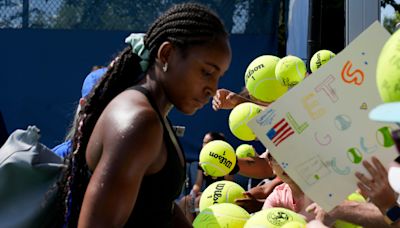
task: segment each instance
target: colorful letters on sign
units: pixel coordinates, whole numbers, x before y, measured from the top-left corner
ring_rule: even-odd
[[[356,190],[356,184],[357,180],[354,174],[356,171],[365,172],[361,161],[368,159],[373,155],[378,157],[385,164],[394,159],[396,154],[390,134],[392,125],[375,122],[368,119],[368,114],[370,110],[382,102],[377,89],[375,75],[377,58],[383,45],[390,35],[377,21],[365,31],[342,51],[331,60],[303,81],[294,87],[250,121],[248,124],[260,140],[290,176],[312,200],[328,211],[343,201],[348,195]],[[374,39],[374,45],[369,44]]]

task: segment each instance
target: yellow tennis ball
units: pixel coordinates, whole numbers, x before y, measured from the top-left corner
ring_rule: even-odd
[[[376,75],[377,84],[379,93],[381,98],[384,102],[395,102],[400,101],[400,94],[399,90],[400,86],[400,39],[400,30],[397,30],[386,42],[381,51],[377,62]]]
[[[264,55],[255,59],[251,62],[247,68],[245,75],[245,84],[248,91],[250,95],[259,100],[266,102],[273,102],[285,93],[288,89],[287,87],[282,85],[276,78],[275,73],[275,68],[280,58],[270,55]]]
[[[256,153],[254,147],[252,145],[246,144],[242,144],[236,148],[236,156],[239,158],[254,157]]]
[[[362,228],[362,226],[361,226],[347,222],[343,220],[336,220],[335,223],[334,227],[337,228]],[[355,192],[351,194],[347,197],[347,200],[358,202],[366,202],[365,198],[359,193]]]
[[[200,212],[201,211],[210,206],[215,204],[224,203],[235,203],[235,200],[239,198],[244,198],[243,194],[245,191],[240,185],[234,182],[230,181],[222,180],[223,181],[218,181],[213,183],[206,188],[201,195],[199,205]]]
[[[229,117],[229,127],[233,135],[234,135],[238,138],[245,141],[249,141],[253,140],[257,137],[256,136],[253,132],[247,125],[248,121],[249,121],[255,116],[262,111],[261,107],[260,106],[250,102],[246,102],[236,106],[236,107],[231,110]]]
[[[285,208],[275,207],[276,208],[271,208],[260,211],[255,213],[246,223],[244,227],[245,228],[277,228],[281,227],[287,223],[294,221],[305,225],[306,223],[305,219],[300,215],[290,210]]]
[[[285,86],[290,87],[294,86],[304,79],[305,75],[306,75],[307,71],[305,64],[302,59],[298,57],[289,55],[279,60],[279,61],[276,66],[275,70],[275,74],[277,79],[281,84]]]
[[[335,57],[335,54],[332,52],[328,50],[319,50],[321,51],[317,51],[312,57],[310,61],[310,69],[312,73],[314,72],[330,60]]]
[[[199,160],[199,164],[206,174],[216,177],[224,176],[231,172],[235,166],[236,162],[236,157],[235,152],[232,146],[226,142],[221,140],[215,140],[206,144],[202,149],[200,153]]]
[[[242,228],[250,216],[248,212],[242,208],[234,204],[228,203],[223,203],[219,204],[216,204],[209,207],[200,212],[197,216],[193,222],[193,227],[196,228]]]
[[[355,192],[351,194],[347,197],[347,200],[358,202],[366,202],[366,200],[360,193],[356,192]]]

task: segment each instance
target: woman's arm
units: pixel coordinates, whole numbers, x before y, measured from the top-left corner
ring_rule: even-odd
[[[196,181],[192,188],[192,191],[196,194],[194,195],[198,195],[200,193],[203,181],[203,174],[202,170],[198,169],[197,172]]]
[[[172,227],[179,227],[181,228],[192,227],[191,223],[188,220],[180,207],[175,203],[174,206],[174,208],[172,220]]]
[[[215,111],[217,111],[220,109],[232,109],[236,106],[242,103],[247,102],[251,102],[265,107],[269,105],[269,103],[259,101],[255,99],[250,99],[245,97],[226,89],[218,89],[215,96],[213,97],[212,106]]]
[[[117,108],[101,118],[96,126],[94,131],[101,131],[102,153],[88,185],[84,198],[79,219],[78,227],[119,227],[124,225],[128,219],[134,207],[139,190],[141,181],[146,174],[154,173],[161,169],[167,159],[162,153],[163,129],[160,121],[157,115],[151,107],[146,108],[139,110],[135,108],[130,112],[123,110],[125,115],[121,115],[121,110]]]
[[[315,219],[320,221],[329,226],[333,225],[336,220],[344,220],[344,221],[359,225],[366,228],[377,228],[375,227],[383,228],[387,228],[392,227],[384,221],[384,218],[377,207],[371,203],[358,202],[346,200],[329,212],[326,212],[320,207],[315,203],[308,206],[306,210],[308,212],[313,212],[315,215]]]
[[[328,213],[332,217],[336,219],[344,220],[356,224],[358,224],[366,228],[381,227],[379,228],[391,227],[384,220],[383,216],[375,205],[371,203],[363,203],[351,201],[347,200]]]
[[[248,191],[244,193],[245,198],[236,199],[235,202],[240,206],[246,209],[249,213],[253,213],[258,211],[262,209],[265,200],[272,192],[274,188],[278,185],[282,183],[281,179],[275,178],[271,182],[256,186],[252,188]]]
[[[264,179],[269,178],[274,176],[273,172],[268,162],[265,158],[255,157],[248,157],[246,158],[238,158],[237,162],[240,169],[239,172],[241,175],[253,178],[260,179]]]

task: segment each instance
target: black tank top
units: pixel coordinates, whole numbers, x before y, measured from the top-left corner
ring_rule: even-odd
[[[174,200],[180,195],[184,182],[186,174],[186,162],[183,167],[178,154],[178,147],[183,151],[176,136],[171,127],[169,120],[165,122],[148,90],[140,86],[136,86],[129,88],[139,91],[145,95],[152,106],[157,113],[163,126],[164,132],[163,138],[167,148],[167,154],[168,152],[166,163],[162,169],[157,173],[150,175],[144,177],[138,194],[134,208],[125,227],[171,227],[171,223]]]

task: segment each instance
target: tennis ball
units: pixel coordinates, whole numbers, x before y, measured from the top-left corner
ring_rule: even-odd
[[[310,69],[312,73],[314,72],[334,57],[335,57],[335,54],[332,52],[328,50],[320,50],[313,55],[310,61]]]
[[[277,228],[281,227],[287,223],[292,222],[294,221],[305,225],[306,223],[305,219],[300,215],[286,208],[274,207],[257,212],[247,221],[244,227],[245,228]]]
[[[283,85],[288,87],[292,87],[299,83],[299,82],[303,80],[307,72],[307,70],[305,64],[302,59],[299,58],[295,56],[291,56],[289,55],[279,60],[279,61],[276,66],[275,70],[275,74],[278,81]]]
[[[223,181],[218,181],[213,183],[206,188],[201,195],[199,205],[200,212],[201,211],[210,206],[215,204],[224,203],[235,203],[235,199],[244,197],[243,194],[245,191],[240,185],[234,182],[230,181],[222,180]]]
[[[221,140],[215,140],[206,144],[202,149],[200,153],[199,160],[199,164],[206,174],[216,177],[224,176],[231,172],[235,166],[236,162],[236,157],[235,152],[232,146],[226,142]]]
[[[262,111],[261,107],[260,106],[250,102],[246,102],[238,105],[234,108],[232,110],[230,113],[229,118],[229,127],[233,135],[234,135],[238,138],[245,141],[249,141],[253,140],[257,137],[256,136],[251,129],[247,126],[247,122],[249,121],[255,116]]]
[[[399,93],[400,85],[400,36],[400,30],[397,30],[386,42],[382,49],[378,58],[376,72],[376,77],[378,90],[381,98],[383,102],[395,102],[400,101],[400,91]]]
[[[236,156],[239,158],[254,157],[256,153],[255,154],[255,150],[253,146],[248,144],[243,144],[236,148]]]
[[[366,202],[366,200],[360,193],[356,192],[355,192],[351,194],[347,197],[347,200],[358,202]]]
[[[248,91],[250,95],[259,100],[266,102],[273,102],[285,93],[288,89],[287,87],[282,85],[276,78],[275,73],[275,68],[280,58],[270,55],[264,55],[255,59],[251,62],[247,68],[245,75],[245,84]]]
[[[238,228],[242,228],[250,216],[248,212],[242,208],[234,204],[226,203],[222,203],[220,204],[216,204],[209,207],[200,212],[197,216],[193,222],[193,227],[196,228]]]
[[[347,222],[343,220],[336,220],[335,223],[334,227],[337,228],[362,228],[362,226],[361,226]],[[366,202],[365,198],[359,193],[355,192],[351,194],[347,197],[347,200],[358,202]]]

